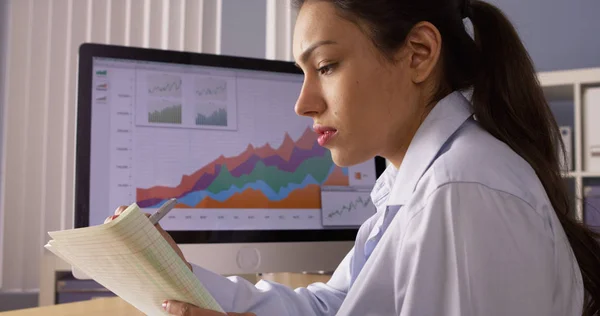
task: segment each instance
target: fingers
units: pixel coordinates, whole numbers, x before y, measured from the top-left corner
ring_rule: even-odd
[[[119,216],[120,214],[126,210],[128,206],[120,206],[115,210],[114,215],[110,216],[105,219],[104,223],[107,223],[113,220]]]
[[[190,304],[177,301],[165,301],[162,306],[170,315],[185,316],[225,316],[225,314],[218,312],[210,310],[202,309]]]
[[[126,210],[128,206],[122,206],[124,205],[120,206],[116,209],[116,210],[114,214],[118,216],[119,215]]]
[[[218,312],[212,310],[202,309],[190,304],[177,301],[166,301],[163,303],[163,307],[169,314],[179,316],[226,316],[222,313]],[[227,316],[257,316],[253,313],[233,313],[226,313]]]

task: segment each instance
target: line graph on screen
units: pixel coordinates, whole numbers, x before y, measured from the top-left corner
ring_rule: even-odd
[[[176,97],[180,98],[182,95],[182,78],[179,76],[167,74],[156,74],[152,73],[147,76],[148,96],[155,97]]]
[[[321,193],[323,203],[322,208],[322,222],[323,226],[353,226],[362,224],[367,219],[371,216],[376,213],[376,209],[370,198],[370,191],[366,190],[361,192],[359,191],[331,191],[325,190]]]

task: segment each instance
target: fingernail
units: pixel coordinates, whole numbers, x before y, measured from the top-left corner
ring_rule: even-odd
[[[166,301],[165,300],[162,304],[162,308],[166,311],[168,302]]]
[[[113,215],[112,217],[111,215],[111,220],[117,219],[116,218],[120,215]]]

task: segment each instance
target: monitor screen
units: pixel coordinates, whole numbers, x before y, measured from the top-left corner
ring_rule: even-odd
[[[370,192],[382,167],[382,161],[375,159],[343,169],[333,164],[329,150],[318,145],[311,118],[298,116],[293,109],[304,81],[302,73],[288,62],[86,44],[82,46],[80,60],[78,138],[76,184],[76,227],[99,225],[119,206],[135,203],[149,214],[170,198],[177,198],[178,202],[174,210],[161,220],[161,225],[180,243],[352,240],[359,226],[376,211],[370,199]]]

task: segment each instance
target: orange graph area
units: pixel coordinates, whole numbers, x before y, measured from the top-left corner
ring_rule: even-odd
[[[349,186],[349,177],[343,173],[342,168],[336,166],[332,172],[323,184],[325,186]]]
[[[294,209],[302,208],[311,209],[318,209],[321,207],[320,198],[320,187],[317,185],[308,185],[307,187],[293,191],[284,199],[280,201],[271,201],[262,193],[258,190],[249,189],[235,195],[223,202],[217,201],[208,196],[195,206],[191,207],[183,204],[177,206],[177,208],[265,208]]]

